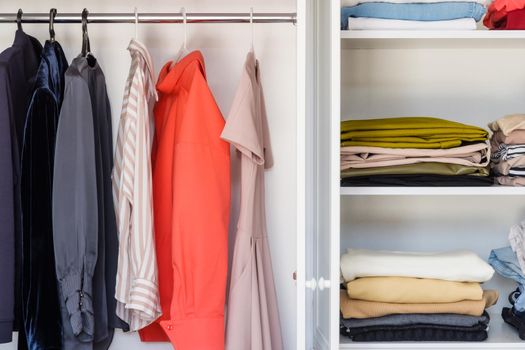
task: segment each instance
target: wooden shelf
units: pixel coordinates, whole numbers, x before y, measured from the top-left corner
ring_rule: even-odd
[[[491,195],[505,196],[514,195],[525,195],[525,187],[489,186],[491,187],[341,187],[340,192],[341,196],[366,196],[385,195],[436,196],[473,196],[480,195],[484,196]]]
[[[459,31],[455,30],[447,31],[440,30],[430,31],[404,30],[398,31],[394,30],[390,31],[384,30],[343,30],[341,33],[341,46],[343,49],[356,48],[376,49],[401,48],[496,48],[500,47],[517,48],[525,48],[525,31],[500,31],[478,30]]]

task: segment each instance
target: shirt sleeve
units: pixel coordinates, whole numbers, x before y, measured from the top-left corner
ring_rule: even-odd
[[[264,164],[264,151],[262,142],[259,131],[259,123],[257,119],[257,106],[255,93],[247,72],[243,72],[237,93],[236,94],[225,126],[220,137],[231,144],[240,152],[257,164],[260,165]]]
[[[97,256],[98,217],[97,210],[97,197],[93,115],[88,87],[80,77],[72,77],[71,81],[67,84],[59,120],[55,154],[53,196],[53,211],[54,245],[57,278],[59,282],[62,300],[66,306],[73,334],[85,340],[93,338],[94,321],[92,299],[92,282]]]
[[[136,70],[130,83],[128,96],[122,112],[118,138],[117,153],[114,174],[114,184],[119,188],[114,190],[118,198],[117,213],[119,232],[119,270],[117,276],[117,298],[123,305],[117,308],[117,314],[129,322],[131,330],[138,330],[145,327],[159,317],[161,313],[158,287],[156,258],[154,240],[152,192],[150,113],[148,98],[145,94],[145,86],[142,71]],[[126,310],[121,310],[124,305]]]

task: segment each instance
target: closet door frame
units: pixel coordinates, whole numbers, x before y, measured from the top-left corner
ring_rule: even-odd
[[[306,290],[305,297],[307,346],[300,349],[338,349],[339,343],[339,306],[338,283],[339,279],[340,213],[339,145],[340,121],[340,40],[339,17],[340,9],[338,0],[312,0],[311,4],[313,16],[311,38],[312,62],[310,71],[312,91],[307,92],[308,99],[307,104],[312,113],[307,113],[306,138],[307,151],[306,172],[306,201],[307,205],[306,228],[305,278],[298,284]]]

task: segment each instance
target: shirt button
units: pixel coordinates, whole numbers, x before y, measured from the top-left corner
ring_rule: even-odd
[[[168,325],[167,329],[171,331],[172,329],[173,331],[173,326],[172,325]]]

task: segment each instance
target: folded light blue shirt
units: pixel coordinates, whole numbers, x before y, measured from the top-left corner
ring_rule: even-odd
[[[341,29],[348,29],[348,17],[362,17],[401,20],[428,21],[432,21],[451,20],[465,18],[473,18],[478,22],[485,13],[485,7],[479,3],[471,2],[451,2],[429,3],[399,3],[377,2],[371,2],[369,3],[364,3],[354,6],[341,8]]]
[[[496,272],[504,277],[509,278],[517,282],[519,286],[520,292],[524,291],[525,282],[525,278],[518,261],[516,255],[510,246],[492,250],[489,257],[488,262],[496,271]],[[516,298],[514,306],[517,311],[525,311],[525,293],[522,293]]]

